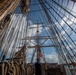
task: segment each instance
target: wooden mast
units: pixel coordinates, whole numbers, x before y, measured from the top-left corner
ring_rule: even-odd
[[[19,4],[20,0],[12,0],[14,1],[10,0],[2,0],[4,1],[0,2],[0,21],[8,14],[12,13],[17,6]]]

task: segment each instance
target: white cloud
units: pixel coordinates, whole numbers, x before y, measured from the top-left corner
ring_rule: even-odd
[[[64,35],[65,33],[65,31],[62,31],[61,34]]]
[[[62,35],[65,35],[66,34],[65,31],[68,31],[68,35],[70,33],[70,28],[68,27],[74,24],[73,24],[76,23],[76,21],[75,18],[72,18],[69,20],[67,19],[68,18],[68,16],[63,18],[65,20],[69,26],[66,26],[66,28],[65,31],[63,30],[61,32]],[[63,20],[60,22],[61,26],[64,26],[66,23]],[[59,26],[58,27],[62,28]],[[73,22],[74,22],[74,23]],[[68,31],[69,30],[69,31]]]
[[[47,30],[49,30],[49,27],[44,28]]]
[[[76,22],[74,19],[74,18],[72,18],[68,21],[66,22],[70,25],[72,25],[74,21],[75,24]],[[71,20],[71,21],[70,22],[70,20]]]
[[[64,19],[60,22],[61,26],[63,26],[65,25],[65,22],[63,20],[65,20],[66,21],[68,17],[69,16],[62,18]]]
[[[49,55],[45,55],[46,59],[47,62],[50,63],[59,63],[58,56],[57,54],[47,54]]]

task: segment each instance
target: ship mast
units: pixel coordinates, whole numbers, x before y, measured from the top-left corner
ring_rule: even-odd
[[[39,40],[39,25],[37,25],[37,33],[36,31],[37,35],[36,34],[37,38],[37,48],[36,46],[37,50],[37,59],[41,60],[40,59],[40,53],[41,49],[40,51]]]

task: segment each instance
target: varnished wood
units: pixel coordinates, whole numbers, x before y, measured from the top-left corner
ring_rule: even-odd
[[[1,2],[0,5],[0,20],[1,20],[8,14],[12,13],[13,10],[14,12],[14,10],[17,6],[19,4],[20,0],[5,0]]]

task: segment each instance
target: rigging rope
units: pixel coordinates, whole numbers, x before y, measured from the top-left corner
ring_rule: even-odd
[[[46,6],[45,5],[45,7],[46,7]],[[53,14],[53,16],[54,16],[54,15]]]

